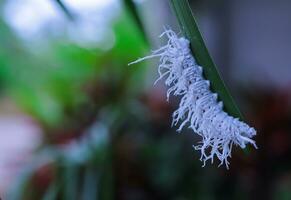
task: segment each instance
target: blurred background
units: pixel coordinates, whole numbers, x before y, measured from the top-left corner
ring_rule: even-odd
[[[186,129],[179,135],[171,126],[171,114],[177,106],[178,98],[167,103],[164,84],[152,85],[157,76],[156,63],[150,61],[128,67],[128,63],[149,53],[163,43],[158,37],[166,24],[179,32],[178,26],[167,0],[1,0],[0,6],[0,197],[4,200],[52,200],[56,199],[75,200],[115,199],[126,200],[177,200],[200,199],[204,200],[225,199],[291,199],[291,47],[291,2],[287,0],[222,0],[218,1],[204,0],[190,1],[193,10],[212,56],[248,123],[256,128],[258,133],[255,139],[259,148],[246,153],[239,148],[234,148],[229,170],[209,164],[203,168],[199,158],[199,152],[195,152],[191,146],[200,140],[196,135]]]

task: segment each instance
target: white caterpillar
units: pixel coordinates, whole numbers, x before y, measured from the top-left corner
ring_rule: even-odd
[[[179,107],[173,114],[173,120],[172,125],[177,125],[179,121],[181,123],[177,131],[181,131],[186,125],[203,138],[199,145],[193,145],[194,149],[202,151],[200,160],[204,162],[203,166],[205,166],[207,160],[211,160],[212,164],[215,156],[220,160],[220,165],[226,164],[227,169],[229,164],[228,157],[231,157],[231,151],[233,144],[239,145],[241,148],[245,148],[247,143],[251,143],[256,148],[256,144],[251,138],[256,135],[255,129],[248,126],[246,123],[242,122],[223,111],[223,103],[217,101],[217,94],[210,92],[210,82],[204,79],[202,72],[202,67],[197,64],[190,50],[190,42],[183,37],[179,38],[173,30],[165,30],[161,37],[166,35],[168,38],[168,44],[152,52],[152,55],[141,58],[129,64],[133,64],[150,58],[159,57],[160,61],[158,68],[159,77],[156,82],[166,77],[165,85],[169,86],[167,93],[167,99],[169,99],[170,95],[181,96]]]

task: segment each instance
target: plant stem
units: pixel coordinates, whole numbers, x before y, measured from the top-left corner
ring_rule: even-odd
[[[179,23],[182,32],[185,36],[190,41],[191,45],[191,49],[194,56],[198,64],[202,66],[203,68],[205,78],[211,82],[211,89],[218,94],[219,99],[223,102],[224,106],[224,110],[229,114],[235,117],[242,119],[242,116],[232,97],[229,92],[224,83],[210,55],[205,44],[195,19],[193,15],[189,4],[187,0],[170,0],[170,3],[175,13]]]
[[[124,4],[127,8],[128,10],[131,14],[133,18],[134,19],[137,26],[141,32],[142,35],[144,40],[146,41],[144,42],[148,42],[148,39],[146,34],[145,29],[143,25],[142,21],[138,13],[137,7],[136,6],[134,2],[132,1],[134,0],[123,0]]]
[[[73,14],[63,2],[62,0],[55,0],[55,2],[65,14],[69,19],[73,21],[75,17],[74,16]]]

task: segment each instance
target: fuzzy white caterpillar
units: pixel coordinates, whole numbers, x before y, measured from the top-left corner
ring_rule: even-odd
[[[129,64],[137,63],[149,58],[160,57],[160,62],[158,68],[159,77],[156,82],[165,77],[165,85],[170,87],[167,92],[167,99],[169,99],[170,95],[181,96],[179,107],[173,114],[173,120],[172,125],[177,125],[180,121],[181,123],[177,131],[181,131],[186,125],[203,138],[199,145],[193,145],[194,149],[202,151],[200,160],[204,162],[203,166],[205,166],[207,160],[211,160],[212,164],[215,156],[220,160],[220,165],[226,164],[227,169],[229,164],[228,157],[231,157],[231,151],[233,144],[238,145],[244,149],[249,142],[257,148],[255,143],[251,138],[256,135],[255,129],[248,126],[246,123],[242,122],[223,111],[223,103],[217,101],[217,94],[210,92],[210,82],[204,79],[202,72],[202,67],[197,64],[190,50],[190,42],[183,37],[179,38],[173,30],[166,30],[160,37],[167,35],[168,39],[168,44],[152,52],[152,55],[141,58]]]

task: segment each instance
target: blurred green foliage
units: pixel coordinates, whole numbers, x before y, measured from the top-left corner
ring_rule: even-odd
[[[134,21],[124,11],[118,18],[112,27],[115,35],[115,43],[112,49],[105,51],[97,49],[85,49],[71,42],[65,38],[58,39],[53,37],[49,38],[49,45],[41,49],[29,49],[18,38],[13,33],[6,24],[2,21],[0,25],[0,39],[1,43],[0,54],[0,81],[2,84],[2,91],[9,95],[29,113],[45,124],[51,126],[55,126],[62,122],[66,114],[66,110],[71,110],[75,108],[83,102],[88,101],[88,96],[83,88],[90,84],[95,84],[94,80],[103,80],[110,84],[115,81],[123,81],[129,92],[134,92],[138,89],[143,73],[141,68],[137,68],[133,71],[127,67],[127,63],[134,59],[146,49],[146,45],[139,31],[136,27]]]
[[[64,38],[48,37],[45,46],[40,45],[40,49],[35,49],[36,45],[21,41],[2,20],[0,27],[0,40],[2,44],[0,51],[0,79],[2,95],[8,95],[25,111],[34,117],[45,130],[55,130],[72,117],[75,112],[79,112],[83,105],[88,106],[92,104],[98,107],[98,112],[94,113],[93,121],[105,109],[108,115],[98,120],[108,120],[112,123],[121,116],[121,110],[124,110],[123,106],[131,98],[142,91],[145,72],[145,68],[140,67],[130,68],[127,64],[147,51],[147,45],[142,33],[129,13],[124,10],[112,25],[115,39],[113,47],[109,50],[93,49],[87,49],[77,45]],[[86,131],[91,124],[76,133],[88,138],[84,141],[72,146],[71,151],[67,152],[60,149],[54,145],[52,146],[45,144],[36,155],[35,161],[26,167],[9,194],[9,199],[70,199],[96,199],[100,197],[104,199],[113,199],[112,186],[112,174],[111,151],[108,147],[111,137],[108,132],[102,133],[98,127],[88,133]],[[44,170],[47,178],[44,182],[41,175],[40,182],[46,186],[41,186],[36,189],[35,185],[38,180],[38,172]],[[105,128],[112,126],[103,121],[103,125],[108,124]],[[71,120],[69,126],[74,127]],[[117,119],[114,113],[119,113]],[[105,138],[99,138],[103,133]],[[76,123],[82,124],[82,120]],[[61,133],[66,134],[69,130]],[[52,136],[46,135],[47,139]],[[94,141],[95,136],[99,137]]]

